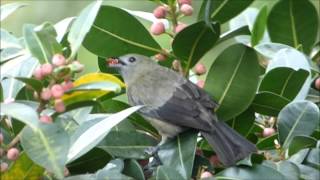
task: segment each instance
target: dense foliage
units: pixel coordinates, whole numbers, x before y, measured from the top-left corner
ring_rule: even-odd
[[[65,19],[54,25],[47,21],[40,25],[24,24],[22,37],[17,37],[1,27],[1,84],[0,88],[1,116],[0,152],[1,158],[1,179],[38,179],[42,177],[52,179],[135,179],[142,180],[146,178],[161,179],[198,179],[202,178],[229,179],[319,179],[320,163],[319,157],[320,151],[320,114],[319,110],[320,98],[320,63],[319,16],[311,0],[277,0],[272,8],[265,6],[258,9],[249,7],[254,0],[203,0],[196,22],[187,25],[181,22],[184,16],[190,16],[193,12],[191,0],[151,0],[159,5],[152,13],[123,9],[108,5],[108,1],[95,1],[81,11],[78,17]],[[207,91],[220,105],[216,111],[218,117],[256,145],[259,151],[247,158],[240,161],[234,167],[223,167],[211,147],[197,132],[187,131],[161,146],[159,153],[162,165],[157,167],[152,173],[144,171],[144,167],[150,160],[144,149],[155,145],[161,140],[158,132],[136,112],[141,106],[129,107],[125,95],[125,86],[118,74],[106,65],[106,58],[123,55],[129,53],[137,53],[152,57],[162,65],[176,70]],[[101,72],[78,75],[85,67],[75,59],[81,45],[97,56]],[[1,22],[12,13],[26,5],[21,2],[1,5]],[[229,24],[230,30],[222,34],[222,27]],[[164,42],[161,37],[170,40]],[[212,53],[218,56],[212,58]]]

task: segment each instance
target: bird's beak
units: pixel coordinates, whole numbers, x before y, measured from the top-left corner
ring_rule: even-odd
[[[106,61],[109,67],[114,68],[120,68],[123,64],[123,63],[119,58],[115,57],[111,57],[106,60]]]

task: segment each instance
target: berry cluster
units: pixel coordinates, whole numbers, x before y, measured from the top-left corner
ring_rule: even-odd
[[[10,148],[6,151],[4,149],[0,148],[0,156],[2,160],[2,158],[6,153],[6,156],[7,160],[12,161],[14,161],[18,159],[20,152],[17,148],[14,147]],[[7,170],[8,168],[8,163],[1,161],[0,166],[0,171],[1,173]],[[3,142],[4,138],[2,133],[0,133],[0,146]]]
[[[159,6],[154,9],[153,14],[155,17],[159,19],[166,18],[173,20],[173,33],[177,33],[184,29],[187,25],[183,23],[177,21],[177,17],[181,16],[191,16],[193,12],[193,8],[191,5],[192,1],[190,0],[178,0],[178,7],[174,6],[163,5]],[[163,22],[159,21],[152,23],[150,30],[153,35],[160,35],[166,32],[165,26]]]
[[[76,61],[71,62],[67,62],[64,56],[60,54],[55,54],[52,59],[52,64],[48,63],[42,65],[35,69],[33,75],[35,79],[43,81],[47,86],[43,88],[40,94],[35,93],[34,97],[38,100],[43,107],[53,101],[53,105],[56,112],[61,113],[65,111],[65,106],[61,98],[65,92],[73,88],[73,83],[71,80],[71,78],[74,73],[78,73],[82,71],[84,67],[80,62]],[[47,115],[42,115],[39,120],[44,123],[52,123],[52,118]]]

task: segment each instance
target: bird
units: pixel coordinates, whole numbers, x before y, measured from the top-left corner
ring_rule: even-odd
[[[171,69],[160,65],[149,57],[138,54],[127,54],[119,57],[108,58],[107,63],[110,68],[115,68],[122,77],[127,87],[126,91],[128,98],[128,103],[132,106],[143,105],[139,112],[151,125],[157,129],[162,138],[157,147],[158,147],[179,134],[189,129],[194,129],[200,132],[202,136],[206,139],[213,149],[224,166],[233,166],[238,161],[257,151],[256,146],[238,133],[223,121],[218,119],[214,111],[219,105],[204,89],[200,88],[182,75]]]

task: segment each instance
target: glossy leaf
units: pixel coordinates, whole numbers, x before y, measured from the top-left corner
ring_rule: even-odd
[[[288,148],[288,155],[290,156],[305,148],[316,147],[317,141],[315,138],[307,136],[294,136]]]
[[[145,153],[145,149],[155,146],[158,142],[152,137],[143,132],[133,131],[129,132],[124,130],[113,130],[115,131],[111,131],[97,147],[103,149],[113,156],[116,157],[120,157],[126,159],[132,159],[130,158],[138,159],[142,159],[147,158]]]
[[[122,90],[121,89],[120,85],[112,82],[94,82],[92,83],[88,83],[82,84],[74,88],[70,89],[67,93],[70,93],[78,91],[101,91],[114,92],[118,93]]]
[[[137,161],[133,159],[128,159],[130,160],[125,160],[125,166],[124,164],[123,174],[127,175],[128,176],[132,177],[136,180],[143,180],[145,179],[143,170],[142,170],[140,165]]]
[[[320,179],[319,169],[314,168],[306,165],[301,164],[297,164],[298,168],[299,167],[300,172],[301,176],[300,174],[301,179],[315,180]]]
[[[216,45],[230,39],[235,37],[238,36],[247,35],[251,35],[251,33],[248,26],[243,26],[239,28],[236,28],[238,29],[228,31],[220,36],[220,38],[217,42]]]
[[[16,2],[15,3],[3,4],[1,6],[0,13],[1,11],[0,16],[0,21],[2,21],[15,11],[18,9],[27,5],[26,3]]]
[[[310,52],[311,48],[315,42],[317,36],[318,26],[319,21],[316,9],[313,5],[309,0],[302,1],[290,0],[286,0],[284,1],[279,1],[274,5],[269,14],[267,24],[270,37],[272,41],[284,44],[297,48],[301,45],[304,52],[307,54]]]
[[[269,179],[285,180],[286,178],[280,173],[272,168],[262,165],[254,165],[251,167],[241,167],[243,166],[235,167],[230,167],[222,171],[215,175],[216,178],[219,179],[239,179],[252,180],[261,179],[261,177],[266,177]]]
[[[290,49],[291,47],[287,45],[278,43],[264,42],[266,43],[260,43],[253,48],[267,59],[269,60],[275,57],[275,56],[280,50],[285,49]],[[272,64],[272,61],[271,62]]]
[[[90,51],[100,57],[106,57],[119,56],[124,54],[133,53],[144,54],[142,55],[150,56],[155,54],[161,52],[161,48],[144,27],[140,22],[124,10],[115,7],[109,6],[102,6],[99,11],[94,23],[91,29],[84,40],[83,45]],[[127,48],[122,48],[125,46]]]
[[[254,50],[241,44],[236,44],[229,47],[222,52],[217,58],[209,69],[208,74],[205,85],[205,88],[210,95],[218,102],[219,106],[216,112],[220,118],[225,120],[229,119],[238,115],[242,112],[249,107],[254,97],[258,84],[259,70],[259,66],[257,56]]]
[[[250,154],[249,156],[237,162],[237,165],[244,165],[252,167],[255,164],[261,164],[262,162],[265,158],[263,155],[259,154]]]
[[[162,166],[158,166],[155,172],[155,175],[154,176],[155,180],[163,180],[180,179],[187,179],[185,178],[178,172],[173,168],[169,166],[163,165]]]
[[[195,154],[197,142],[197,133],[193,131],[189,131],[182,133],[179,135],[174,139],[162,145],[158,153],[160,159],[164,166],[170,167],[172,169],[178,172],[184,179],[188,179],[191,177],[192,173],[192,169],[194,161]]]
[[[217,21],[221,23],[221,24],[226,22],[234,17],[249,6],[253,1],[254,0],[213,0],[211,4],[212,11],[211,18],[213,21]],[[198,19],[203,19],[205,9],[206,1],[208,0],[205,0],[202,4],[199,14]]]
[[[22,82],[23,82],[28,85],[33,89],[39,93],[40,93],[43,87],[43,85],[41,81],[31,78],[17,77],[14,78]]]
[[[56,40],[63,45],[63,42],[62,42],[64,38],[69,31],[71,26],[76,18],[74,17],[69,17],[67,18],[66,18],[56,23],[54,26],[55,29],[57,34]]]
[[[68,162],[70,162],[75,159],[79,157],[87,152],[97,145],[110,131],[112,128],[123,120],[130,115],[141,108],[141,106],[135,106],[119,112],[108,117],[100,121],[86,129],[79,129],[81,130],[75,132],[73,144],[71,145],[68,156]]]
[[[284,98],[274,93],[270,92],[258,92],[256,96],[253,102],[252,101],[252,106],[255,110],[255,111],[260,113],[263,114],[273,116],[277,116],[281,109],[289,103],[291,101],[286,98]]]
[[[228,124],[234,129],[242,135],[246,137],[247,136],[248,136],[253,126],[255,118],[255,116],[253,108],[249,107],[246,111],[243,112],[239,115],[227,121]]]
[[[25,151],[32,160],[43,167],[54,173],[58,178],[62,178],[65,164],[69,147],[69,136],[61,127],[56,124],[39,124],[39,129],[33,130],[29,127],[25,127],[22,132],[21,139],[21,144]]]
[[[13,177],[24,177],[24,179],[37,179],[41,178],[44,171],[45,170],[41,167],[35,164],[26,154],[27,153],[21,153],[16,161],[14,161],[14,163],[10,169],[2,174],[1,177],[2,180],[12,180]]]
[[[305,163],[310,166],[319,170],[320,170],[320,149],[318,148],[315,148],[311,149],[305,161],[306,161]]]
[[[264,161],[263,165],[265,165],[274,169],[281,173],[282,175],[286,177],[286,179],[295,180],[299,180],[300,174],[299,168],[293,163],[289,161],[284,160],[275,163],[271,161]]]
[[[312,133],[316,128],[319,123],[320,116],[319,109],[316,105],[308,101],[296,101],[298,102],[293,102],[284,107],[279,114],[277,123],[278,123],[279,138],[281,145],[282,143],[283,148],[288,148],[289,145],[293,138],[298,135],[305,135],[307,136],[312,134]]]
[[[278,134],[273,134],[272,136],[266,137],[262,139],[260,139],[256,145],[259,150],[268,150],[275,149],[275,145],[274,141],[278,139]]]
[[[292,162],[296,164],[300,164],[304,161],[308,154],[310,149],[304,148],[306,149],[303,149],[299,151],[295,154],[290,157],[289,160]]]
[[[1,103],[1,107],[0,109],[2,114],[9,116],[18,120],[24,123],[29,126],[33,129],[36,130],[39,124],[39,118],[37,112],[31,107],[24,104],[18,103],[9,103],[7,104]]]
[[[70,44],[72,53],[71,52],[70,58],[74,58],[77,52],[80,47],[82,42],[89,31],[94,21],[102,3],[102,1],[101,0],[97,0],[86,7],[80,14],[74,22],[71,27],[70,31],[68,35],[68,40]]]
[[[177,34],[174,39],[172,44],[172,48],[175,55],[182,61],[182,65],[186,67],[186,71],[187,71],[196,64],[205,53],[210,50],[218,39],[220,34],[220,28],[219,24],[206,24],[203,20],[187,27]]]
[[[268,15],[267,6],[263,6],[265,7],[262,7],[259,13],[256,18],[252,29],[251,42],[251,46],[254,46],[258,44],[263,37],[266,29],[267,15]]]

